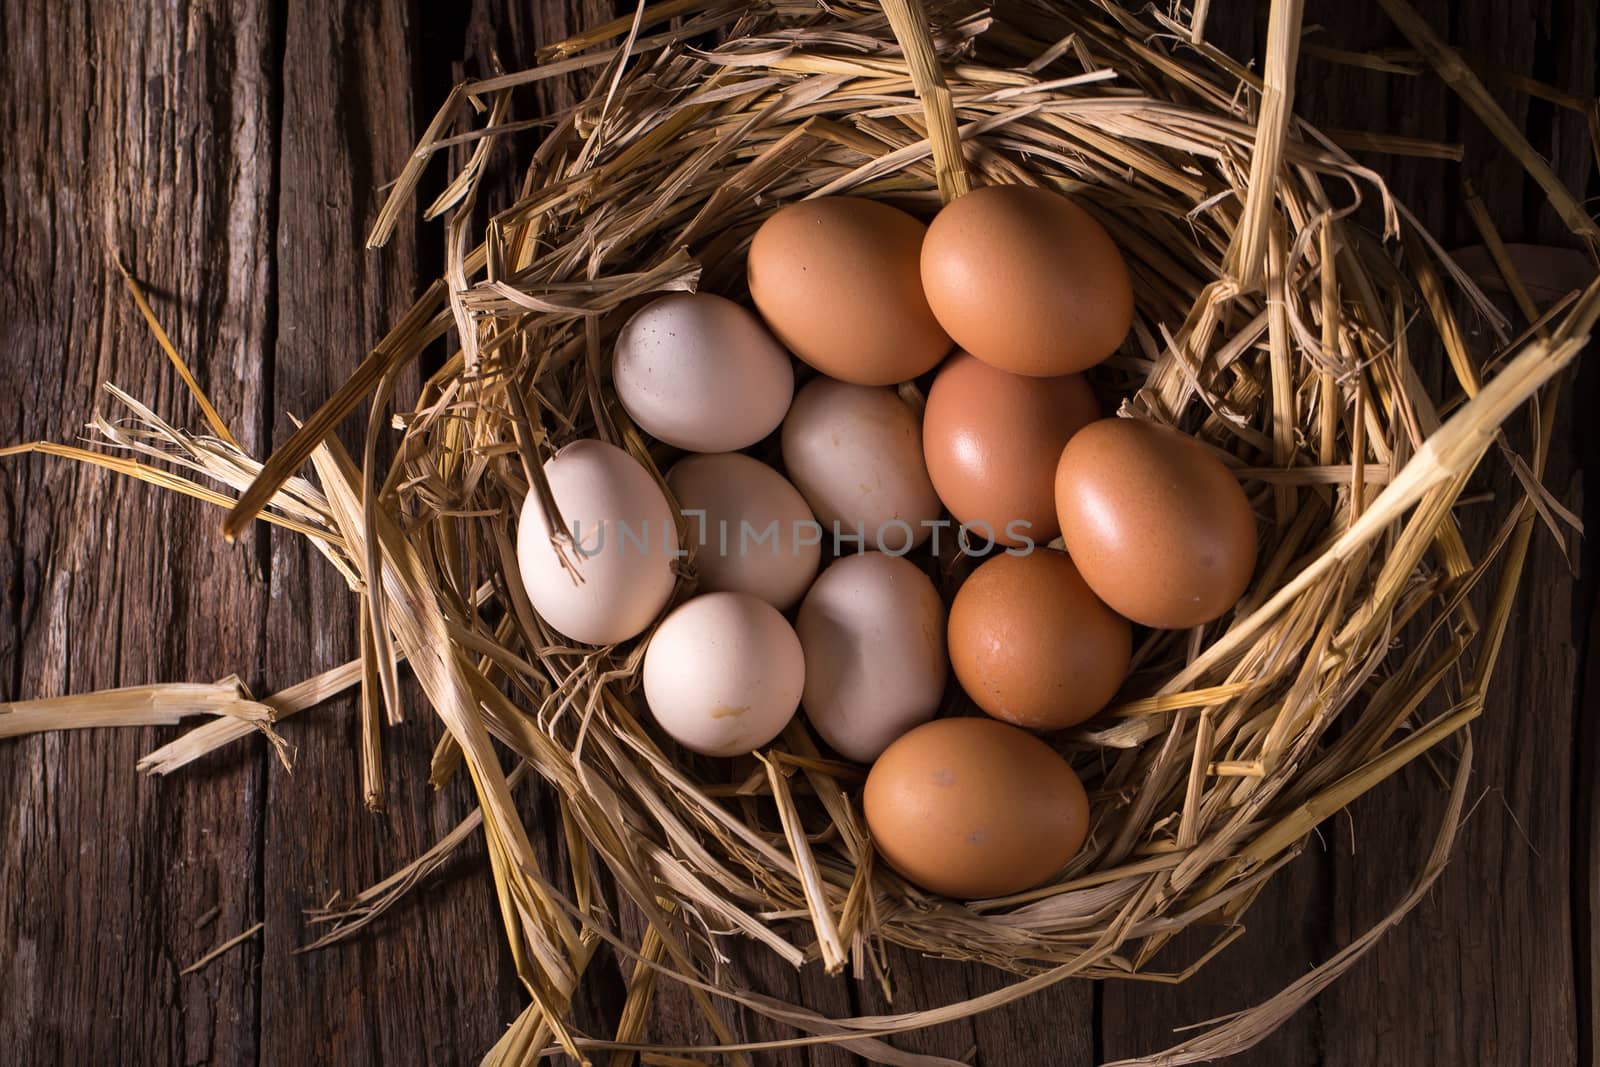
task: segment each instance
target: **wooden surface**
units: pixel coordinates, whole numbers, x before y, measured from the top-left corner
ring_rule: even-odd
[[[121,290],[111,263],[121,248],[234,433],[260,455],[327,395],[441,260],[439,234],[407,221],[383,253],[363,252],[363,231],[417,131],[460,74],[528,62],[534,48],[610,12],[610,3],[361,4],[355,0],[157,0],[132,6],[0,0],[0,442],[74,438],[111,380],[183,423],[200,421]],[[436,797],[422,783],[436,730],[416,698],[410,722],[387,735],[388,813],[374,817],[361,806],[353,702],[333,701],[283,726],[298,755],[292,775],[250,741],[162,781],[135,776],[133,762],[175,730],[84,731],[0,743],[0,1046],[18,1063],[474,1063],[520,1006],[477,840],[359,940],[307,955],[303,909],[363,887],[421,851],[468,810],[461,782]],[[1473,811],[1452,866],[1421,908],[1332,990],[1239,1062],[1266,1065],[1544,1065],[1591,1061],[1596,1047],[1600,822],[1595,821],[1600,657],[1583,655],[1595,640],[1592,564],[1576,583],[1550,535],[1539,533],[1477,748]],[[340,581],[297,538],[257,528],[231,548],[214,536],[218,513],[157,490],[37,457],[0,465],[0,700],[238,673],[261,694],[352,657],[352,604]],[[897,1043],[994,1066],[1087,1063],[1165,1048],[1177,1028],[1256,1002],[1337,950],[1394,904],[1428,845],[1442,794],[1419,766],[1334,820],[1248,914],[1249,933],[1187,986],[1064,984],[1034,1000]],[[1558,243],[1564,233],[1515,165],[1439,83],[1304,60],[1299,110],[1331,125],[1465,143],[1473,178],[1507,239]],[[1600,46],[1591,0],[1428,0],[1420,9],[1462,49],[1593,98]],[[1600,494],[1582,504],[1581,467],[1597,470],[1600,369],[1589,359],[1568,394],[1547,481],[1594,525]],[[1432,160],[1373,160],[1449,248],[1474,242],[1455,170]],[[1501,88],[1496,95],[1581,196],[1600,193],[1581,117]],[[735,962],[745,981],[832,1013],[887,1009],[878,989],[789,971],[747,951]],[[995,987],[982,970],[899,957],[895,1010],[936,1005]],[[1402,45],[1373,0],[1307,5],[1315,41],[1350,50]],[[1265,27],[1251,5],[1213,3],[1211,37],[1256,56]],[[597,1030],[615,1017],[623,985],[614,967],[596,967],[577,1012]],[[704,1039],[684,996],[663,989],[651,1036],[676,1043]],[[178,972],[217,943],[261,920],[264,933],[188,977]],[[523,804],[537,844],[556,849],[550,820],[531,791]],[[769,1062],[843,1064],[850,1057],[823,1048]],[[543,85],[536,104],[557,107],[576,87]],[[768,1025],[734,1018],[750,1039],[781,1036]],[[1479,488],[1508,491],[1498,473]]]

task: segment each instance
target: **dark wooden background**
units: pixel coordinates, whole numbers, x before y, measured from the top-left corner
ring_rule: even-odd
[[[359,0],[154,0],[122,4],[0,1],[0,442],[75,437],[109,379],[191,426],[200,421],[121,289],[111,259],[121,247],[229,425],[259,455],[326,397],[441,261],[439,234],[407,221],[384,252],[363,252],[364,229],[417,132],[453,82],[499,52],[509,67],[530,61],[533,49],[612,12],[599,1],[362,4]],[[346,698],[283,726],[299,755],[291,775],[252,740],[163,781],[136,776],[135,758],[176,731],[145,729],[40,736],[0,745],[0,1045],[11,1063],[474,1063],[520,1006],[477,839],[362,939],[318,953],[292,954],[308,937],[301,910],[362,887],[416,855],[468,810],[462,781],[437,797],[423,783],[436,727],[419,716],[387,739],[388,814],[368,815],[360,802],[356,719]],[[1422,906],[1339,984],[1240,1062],[1280,1065],[1551,1065],[1591,1061],[1596,1044],[1596,794],[1600,661],[1591,656],[1594,582],[1575,581],[1548,533],[1539,533],[1479,743],[1474,807],[1452,866]],[[257,528],[231,548],[214,536],[219,512],[106,474],[35,457],[0,465],[0,700],[155,681],[209,679],[236,671],[262,694],[354,656],[352,602],[337,576],[297,538]],[[897,1041],[987,1065],[1083,1064],[1165,1048],[1175,1029],[1260,1000],[1328,956],[1393,906],[1430,841],[1440,791],[1419,767],[1337,817],[1248,914],[1248,935],[1185,987],[1073,983],[987,1016]],[[1562,243],[1565,233],[1512,160],[1436,80],[1362,71],[1307,57],[1299,109],[1333,127],[1407,134],[1467,145],[1471,173],[1508,240]],[[1425,0],[1430,21],[1466,52],[1593,97],[1600,49],[1594,0]],[[1503,87],[1495,95],[1579,194],[1600,194],[1582,118]],[[1474,242],[1455,169],[1437,161],[1384,158],[1375,162],[1449,248]],[[1583,461],[1595,459],[1596,369],[1590,359],[1562,416],[1548,482],[1577,510]],[[743,957],[744,979],[834,1013],[884,1010],[877,990]],[[1403,45],[1373,0],[1308,3],[1312,40],[1348,50]],[[978,969],[899,958],[897,1010],[929,1006],[992,988],[999,979]],[[1263,7],[1215,0],[1210,34],[1241,54],[1260,55]],[[623,986],[613,965],[596,965],[578,1015],[598,1031],[615,1015]],[[651,1036],[669,1042],[703,1039],[683,997],[663,990]],[[178,971],[221,940],[262,920],[263,934],[189,977]],[[835,1050],[772,1057],[787,1064],[846,1062]],[[573,84],[540,88],[540,107],[570,101]],[[529,792],[529,825],[546,834],[547,814]],[[780,1036],[768,1025],[740,1019],[750,1038]]]

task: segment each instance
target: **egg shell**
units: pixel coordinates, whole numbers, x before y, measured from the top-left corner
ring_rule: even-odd
[[[963,524],[982,524],[994,532],[994,540],[1005,545],[1046,544],[1060,533],[1054,498],[1054,474],[1059,454],[1073,433],[1099,417],[1098,405],[1090,386],[1079,374],[1039,379],[1005,372],[960,351],[945,362],[931,385],[923,418],[923,450],[929,476],[941,502]]]
[[[684,457],[667,474],[667,482],[685,518],[688,539],[694,547],[701,592],[736,591],[752,594],[783,611],[795,605],[808,589],[820,565],[821,532],[802,495],[776,470],[746,455],[734,452]]]
[[[542,467],[555,502],[576,544],[566,554],[582,581],[567,572],[551,543],[550,528],[536,495],[530,494],[524,502],[518,524],[518,562],[523,583],[534,609],[552,628],[572,640],[599,645],[618,643],[641,633],[667,604],[675,583],[673,565],[679,551],[675,520],[662,488],[639,463],[617,446],[587,438],[565,446]]]
[[[823,197],[787,205],[768,218],[754,234],[748,257],[748,280],[751,297],[771,330],[787,348],[816,369],[839,380],[864,385],[890,385],[931,370],[950,349],[950,340],[935,319],[921,288],[919,259],[925,224],[905,212],[879,201],[850,197]]]
[[[700,595],[679,606],[658,626],[646,650],[641,674],[646,701],[658,725],[683,746],[711,756],[734,756],[753,752],[780,734],[797,710],[806,673],[802,647],[789,623],[770,604],[746,593],[723,592]]]
[[[1131,328],[1133,297],[1127,267],[1119,250],[1100,223],[1074,202],[1050,190],[1013,184],[976,189],[945,206],[931,223],[921,251],[921,275],[926,296],[938,321],[960,347],[1000,369],[1032,376],[1053,376],[1082,371],[1104,360],[1118,348]]]
[[[723,297],[707,293],[672,293],[650,302],[631,317],[618,333],[613,352],[613,378],[619,401],[642,430],[671,446],[695,452],[721,452],[742,449],[764,438],[779,425],[792,399],[794,380],[789,356],[751,311]]]
[[[1075,434],[1061,455],[1054,485],[1064,544],[1087,584],[1111,609],[1139,624],[1159,628],[1187,628],[1216,619],[1233,607],[1249,585],[1257,555],[1256,522],[1247,497],[1229,469],[1199,441],[1172,428],[1144,420],[1113,418],[1094,423]]]
[[[1126,674],[1132,651],[1132,627],[1093,594],[1066,553],[1040,548],[1023,555],[998,554],[983,562],[963,583],[949,610],[948,651],[957,681],[976,704],[992,717],[1032,730],[1055,730],[1077,725],[1100,711],[1114,697]]]
[[[1036,886],[1060,870],[1080,849],[1089,829],[1089,803],[1081,780],[1066,761],[1037,737],[1015,727],[986,718],[952,718],[927,723],[903,735],[880,756],[868,775],[863,800],[866,820],[879,853],[900,875],[932,892],[957,899],[980,899],[1015,894]]]
[[[948,662],[945,649],[945,609],[930,579],[909,560],[874,552],[843,557],[824,570],[803,601],[795,625],[808,663],[802,706],[815,731],[843,757],[860,762],[871,761],[900,734],[935,715],[944,691]]]
[[[863,547],[903,553],[930,537],[941,508],[923,460],[920,428],[916,414],[892,389],[853,385],[819,377],[800,389],[782,426],[781,441],[784,463],[789,476],[831,538],[836,527],[846,537],[865,536]]]

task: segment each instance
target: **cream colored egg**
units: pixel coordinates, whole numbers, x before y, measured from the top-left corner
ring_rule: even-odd
[[[909,560],[872,551],[839,559],[821,574],[804,600],[795,623],[807,665],[803,707],[815,731],[842,756],[861,762],[870,762],[900,735],[935,716],[946,682],[945,610],[930,579]]]
[[[532,605],[548,625],[572,640],[599,645],[621,642],[642,632],[667,604],[675,583],[673,564],[680,554],[675,521],[664,493],[647,471],[622,449],[602,441],[587,439],[570,443],[543,465],[555,503],[574,541],[565,551],[570,571],[552,545],[549,523],[535,495],[525,499],[518,527],[518,559],[522,579]]]
[[[848,384],[820,377],[801,389],[784,421],[781,440],[785,469],[831,538],[836,528],[844,538],[862,537],[857,547],[900,555],[927,539],[942,510],[924,462],[919,419],[893,389]]]
[[[806,673],[802,647],[789,623],[770,604],[746,593],[722,592],[702,595],[679,606],[660,624],[647,647],[643,665],[643,685],[646,701],[659,727],[687,748],[712,756],[733,756],[752,752],[774,739],[789,722],[798,706]]]
[[[779,472],[747,455],[738,452],[688,456],[677,463],[666,477],[682,513],[703,592],[734,591],[750,593],[783,611],[797,603],[815,577],[820,561],[821,532],[802,496]]]
[[[616,338],[613,362],[614,383],[621,403],[641,429],[669,445],[695,452],[733,451],[756,443],[778,427],[793,396],[793,372],[788,354],[751,311],[723,297],[706,293],[674,293],[652,301],[629,319]]]

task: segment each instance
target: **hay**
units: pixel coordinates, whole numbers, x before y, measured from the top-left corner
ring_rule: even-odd
[[[259,516],[312,538],[362,599],[361,659],[263,702],[278,718],[360,683],[364,795],[381,805],[380,733],[401,716],[395,671],[405,660],[446,729],[429,776],[438,785],[465,767],[481,806],[428,853],[367,891],[314,914],[325,945],[369,923],[482,826],[512,957],[531,1001],[485,1062],[529,1063],[545,1051],[635,1050],[661,981],[686,984],[720,1045],[657,1055],[835,1042],[883,1063],[929,1063],[878,1039],[1000,1005],[1069,976],[1182,981],[1238,935],[1248,905],[1324,819],[1424,755],[1451,767],[1452,798],[1427,866],[1388,920],[1290,989],[1150,1062],[1185,1062],[1247,1049],[1341,972],[1417,902],[1442,869],[1461,813],[1471,742],[1535,525],[1570,518],[1539,484],[1555,411],[1555,377],[1583,346],[1600,311],[1600,284],[1566,300],[1522,337],[1366,167],[1291,111],[1301,3],[1274,2],[1264,79],[1204,43],[1202,2],[1189,22],[1119,7],[1016,2],[1000,16],[959,4],[671,1],[545,50],[540,67],[463,83],[431,122],[371,232],[380,245],[409,205],[427,164],[449,146],[472,151],[426,215],[444,219],[448,267],[335,395],[262,465],[242,454],[188,375],[212,434],[182,433],[119,392],[133,424],[95,423],[104,446],[176,462],[188,475],[102,452],[35,444],[223,504],[233,499],[187,477],[217,480],[241,493],[223,527],[230,538]],[[1114,708],[1056,740],[1089,787],[1095,824],[1083,850],[1053,883],[1006,899],[960,904],[928,896],[876,862],[854,797],[860,770],[823,759],[798,723],[757,760],[711,761],[661,747],[636,690],[640,650],[572,647],[532,612],[511,554],[514,514],[529,492],[549,503],[541,461],[578,436],[618,443],[656,473],[668,457],[631,426],[602,373],[609,337],[640,296],[678,288],[739,294],[750,233],[780,204],[847,191],[928,211],[974,184],[1042,182],[1077,197],[1126,250],[1139,302],[1134,333],[1102,373],[1129,396],[1125,410],[1191,431],[1236,468],[1266,524],[1257,579],[1235,614],[1193,632],[1152,634]],[[1020,976],[1003,990],[928,1012],[834,1020],[725,985],[717,945],[726,930],[757,940],[784,959],[887,984],[883,944],[988,964]],[[1463,64],[1401,0],[1383,0],[1418,52],[1379,57],[1321,54],[1410,76],[1433,64],[1520,157],[1580,237],[1596,230]],[[598,67],[595,92],[552,124],[528,161],[519,196],[471,240],[485,172],[532,124],[512,121],[514,91],[537,80]],[[1506,457],[1526,491],[1487,550],[1472,557],[1453,516],[1468,478],[1488,454]],[[573,1031],[566,1009],[585,968],[604,946],[632,973],[623,1019],[606,1038]],[[572,869],[542,869],[510,797],[513,784],[536,775],[555,797]],[[375,464],[397,373],[452,330],[455,350],[396,423],[401,442],[387,471]],[[166,774],[252,728],[220,719],[149,755],[140,767]],[[738,1044],[712,1005],[721,996],[795,1028],[801,1037]],[[1416,321],[1442,341],[1455,382],[1430,395],[1411,363]],[[1498,427],[1537,394],[1540,435],[1530,461],[1511,452]],[[622,941],[600,883],[609,879],[645,918],[643,944]],[[360,465],[329,434],[346,414],[373,402]],[[1197,924],[1217,931],[1198,959],[1156,964],[1174,934]],[[1455,147],[1368,137],[1357,146],[1453,158]],[[1485,330],[1491,350],[1471,350],[1458,308]],[[1467,598],[1486,579],[1494,587],[1483,619]],[[946,593],[961,577],[957,560],[937,561]],[[497,745],[519,761],[503,774]]]

